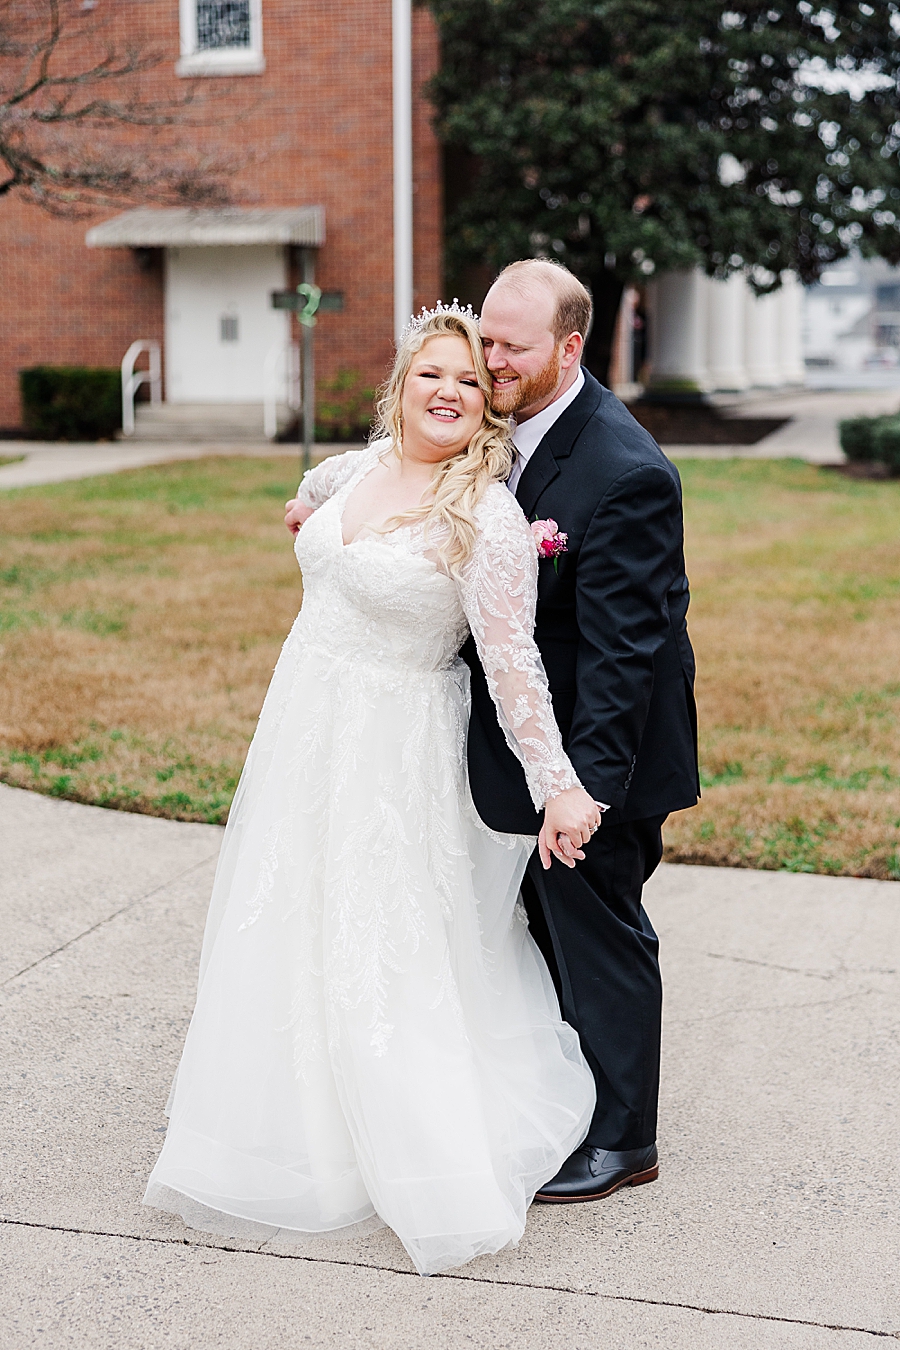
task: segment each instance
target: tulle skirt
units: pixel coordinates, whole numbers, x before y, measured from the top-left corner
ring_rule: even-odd
[[[193,1227],[241,1238],[299,1241],[311,1235],[354,1233],[385,1222],[396,1232],[420,1273],[438,1272],[518,1242],[534,1192],[584,1139],[594,1106],[594,1086],[574,1032],[562,1019],[546,967],[529,934],[517,892],[534,840],[490,833],[474,812],[464,770],[469,676],[464,665],[424,672],[335,657],[302,641],[297,625],[275,671],[226,830],[205,934],[197,1001],[169,1106],[170,1121],[162,1153],[151,1175],[144,1202],[180,1215]]]

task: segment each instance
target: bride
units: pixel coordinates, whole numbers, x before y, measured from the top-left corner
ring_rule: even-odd
[[[599,822],[598,807],[581,787],[562,747],[532,631],[539,563],[532,531],[506,486],[512,452],[505,420],[490,412],[490,382],[475,321],[455,306],[422,314],[405,333],[379,409],[383,436],[368,447],[326,460],[305,476],[300,495],[309,512],[295,542],[304,582],[304,603],[275,669],[227,825],[204,938],[197,1001],[170,1103],[168,1132],[144,1200],[198,1228],[238,1237],[293,1239],[384,1223],[394,1229],[421,1274],[439,1272],[519,1241],[532,1197],[581,1142],[591,1120],[595,1089],[574,1032],[561,1018],[551,981],[516,898],[534,838],[491,833],[474,812],[465,770],[469,672],[457,653],[472,630],[502,725],[522,763],[536,807],[546,809],[541,851],[570,866]]]

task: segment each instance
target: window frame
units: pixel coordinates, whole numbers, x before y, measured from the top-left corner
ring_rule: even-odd
[[[177,75],[183,77],[212,76],[226,76],[263,73],[266,67],[263,51],[262,16],[262,0],[249,0],[250,16],[250,45],[246,47],[229,47],[197,50],[197,0],[179,0],[180,37],[181,53],[175,69]]]

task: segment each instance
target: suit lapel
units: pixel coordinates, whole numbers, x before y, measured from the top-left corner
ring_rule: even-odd
[[[585,385],[579,394],[543,437],[522,473],[515,495],[526,516],[530,517],[540,496],[561,471],[560,460],[568,457],[585,424],[593,414],[602,399],[603,387],[585,370]]]
[[[560,472],[560,465],[552,451],[547,445],[547,437],[545,436],[531,457],[523,472],[516,489],[515,496],[525,514],[529,519],[539,497]]]

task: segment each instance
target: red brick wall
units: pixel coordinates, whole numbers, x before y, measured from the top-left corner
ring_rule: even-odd
[[[379,383],[390,359],[392,334],[391,0],[337,0],[326,6],[314,0],[263,0],[263,43],[267,69],[262,75],[198,80],[198,91],[215,95],[209,126],[178,129],[181,142],[236,159],[241,169],[229,182],[235,204],[278,206],[321,204],[325,207],[327,241],[318,259],[317,282],[345,294],[345,312],[321,316],[316,339],[317,374],[324,379],[343,368],[358,368],[367,383]],[[145,271],[130,249],[87,249],[83,240],[90,225],[118,214],[115,207],[80,222],[54,219],[15,192],[0,200],[0,428],[19,425],[18,370],[37,363],[117,365],[132,339],[163,336],[163,286],[158,262]],[[428,11],[414,10],[415,147],[415,305],[432,304],[441,293],[441,189],[439,152],[421,87],[437,66],[437,35]],[[178,52],[178,0],[149,0],[122,8],[102,0],[94,12],[113,30],[139,16],[146,43],[165,51],[165,62],[147,81],[148,90],[171,97],[185,94],[187,83],[173,74]],[[152,133],[133,127],[124,138],[136,146],[146,145]]]

